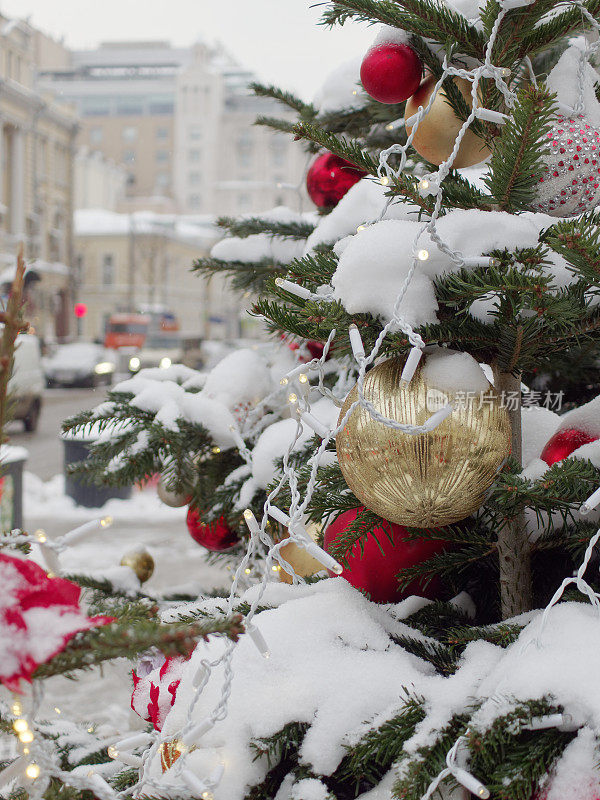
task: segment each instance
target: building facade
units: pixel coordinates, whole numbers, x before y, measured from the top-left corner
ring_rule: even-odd
[[[40,64],[40,84],[74,105],[81,119],[79,143],[90,151],[97,150],[127,170],[126,200],[122,210],[132,210],[142,205],[158,210],[197,214],[225,214],[259,212],[284,203],[298,209],[301,195],[294,187],[303,182],[305,159],[303,151],[286,136],[252,126],[258,114],[286,116],[286,111],[267,98],[255,98],[247,88],[254,75],[241,67],[221,48],[199,44],[187,49],[172,48],[165,42],[120,42],[104,44],[94,50],[73,52],[67,65],[49,51],[46,64]]]
[[[39,90],[36,81],[37,56],[43,37],[26,23],[0,16],[0,258],[4,266],[0,276],[1,291],[5,292],[12,275],[18,246],[22,243],[29,267],[26,280],[28,318],[43,336],[63,338],[68,335],[72,289],[70,267],[73,258],[74,162],[78,124],[73,110],[57,102],[52,95]]]
[[[241,334],[245,315],[238,297],[228,290],[224,281],[217,276],[209,284],[192,273],[191,268],[195,260],[208,254],[218,235],[209,219],[188,219],[179,216],[142,212],[127,214],[98,210],[78,210],[75,215],[78,300],[87,305],[87,314],[82,323],[82,336],[87,339],[103,339],[106,321],[113,313],[138,311],[148,308],[173,312],[178,319],[182,332],[208,338],[235,338]]]
[[[80,147],[76,152],[74,175],[75,183],[74,192],[76,209],[104,209],[112,211],[116,211],[122,203],[126,193],[127,175],[125,168],[108,159],[99,151],[91,151],[86,147]]]

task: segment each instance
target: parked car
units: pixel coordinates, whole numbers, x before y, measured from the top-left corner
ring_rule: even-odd
[[[113,353],[105,350],[102,345],[82,342],[59,345],[54,354],[44,360],[44,369],[48,386],[75,386],[94,387],[101,384],[110,385],[116,368],[116,360]]]
[[[26,431],[33,433],[37,428],[42,407],[42,397],[45,384],[45,378],[42,363],[40,344],[36,336],[28,334],[21,334],[17,338],[12,374],[8,386],[9,397],[12,402],[12,419],[22,420]]]

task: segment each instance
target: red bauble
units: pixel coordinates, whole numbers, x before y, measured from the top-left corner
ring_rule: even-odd
[[[440,583],[435,579],[431,580],[424,590],[421,581],[413,581],[403,592],[399,589],[397,577],[401,570],[418,564],[449,548],[448,542],[436,540],[401,541],[407,534],[407,529],[403,526],[388,522],[387,526],[393,537],[393,544],[389,539],[383,527],[376,528],[363,541],[364,550],[362,554],[359,541],[355,544],[348,558],[349,568],[345,568],[341,575],[354,587],[369,594],[372,601],[380,603],[397,602],[411,595],[417,595],[433,599],[440,599]],[[326,530],[324,537],[324,544],[326,551],[335,540],[356,518],[362,507],[342,513]]]
[[[306,348],[311,358],[302,357],[299,361],[306,363],[310,360],[315,359],[319,359],[323,356],[324,347],[324,343],[314,340],[306,340],[302,346]],[[301,345],[297,342],[288,342],[288,346],[290,350],[295,351],[299,349]],[[331,347],[325,360],[328,361],[331,356]]]
[[[330,208],[336,206],[352,186],[365,176],[366,172],[359,169],[345,159],[330,153],[325,153],[317,158],[310,167],[307,177],[307,191],[312,201],[320,208]]]
[[[377,101],[387,104],[400,103],[412,96],[419,87],[423,71],[423,65],[420,58],[412,48],[405,44],[388,43],[375,47],[368,51],[361,65],[361,81],[366,92]]]
[[[187,519],[188,530],[192,538],[199,544],[208,550],[215,552],[221,552],[229,550],[236,545],[239,541],[237,534],[228,527],[223,517],[216,522],[208,524],[203,523],[200,518],[200,513],[195,506],[190,506],[188,510]]]
[[[583,431],[575,429],[563,429],[554,434],[545,446],[540,458],[550,466],[562,460],[570,455],[577,449],[586,444],[597,440],[599,437],[591,435]]]

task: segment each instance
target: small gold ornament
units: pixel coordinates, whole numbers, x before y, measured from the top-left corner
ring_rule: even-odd
[[[183,507],[189,503],[190,496],[182,493],[173,492],[166,488],[163,477],[161,477],[158,482],[157,487],[157,494],[161,501],[168,506],[175,508]]]
[[[171,768],[181,755],[182,753],[180,746],[179,740],[174,740],[170,742],[164,742],[160,744],[160,756],[162,772],[164,773]]]
[[[153,575],[155,566],[153,558],[145,549],[131,550],[124,554],[120,562],[120,566],[127,566],[131,568],[136,575],[141,584],[145,582]]]
[[[433,431],[427,434],[409,435],[374,421],[367,410],[357,407],[336,440],[338,459],[345,480],[360,502],[383,518],[398,524],[422,528],[442,527],[465,518],[481,507],[500,467],[510,451],[511,431],[508,413],[490,385],[488,390],[471,398],[464,392],[460,395],[428,386],[422,375],[423,361],[409,384],[400,380],[405,359],[393,358],[375,367],[367,374],[364,384],[364,396],[380,413],[398,422],[421,425],[440,407],[452,402],[455,410]],[[340,422],[351,405],[359,398],[356,385],[349,394],[340,413]]]
[[[412,145],[422,157],[438,166],[449,157],[453,150],[457,136],[463,123],[455,114],[442,88],[438,93],[429,112],[419,123]],[[464,135],[456,158],[452,166],[459,169],[480,163],[490,155],[490,151],[484,141],[469,128]],[[419,106],[426,108],[437,81],[431,76],[423,81],[417,91],[406,103],[405,114],[406,119],[417,113]],[[468,104],[472,105],[471,82],[461,78],[453,78],[454,82]],[[407,133],[411,134],[412,128],[407,127]]]
[[[296,574],[301,577],[308,577],[324,569],[323,565],[309,554],[306,550],[293,542],[289,542],[280,549],[281,556],[293,567]],[[305,527],[312,540],[316,542],[321,532],[321,526],[313,523]],[[293,584],[293,578],[282,567],[279,571],[279,580],[284,583]],[[287,538],[287,533],[281,538]]]

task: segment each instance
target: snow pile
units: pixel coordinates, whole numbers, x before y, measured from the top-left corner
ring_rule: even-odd
[[[485,392],[490,388],[490,384],[478,362],[466,352],[456,352],[443,348],[439,348],[428,354],[421,372],[423,379],[433,388],[452,393],[463,391],[479,394]]]
[[[264,233],[249,236],[245,238],[227,237],[218,242],[211,250],[212,257],[223,261],[257,263],[265,259],[271,260],[277,264],[287,264],[302,255],[304,240],[286,239]],[[281,206],[256,216],[264,221],[285,223],[304,222],[312,219],[312,215],[305,215],[297,213],[286,207]]]
[[[571,46],[562,55],[560,59],[548,76],[546,83],[548,90],[552,93],[556,93],[558,102],[568,107],[573,107],[574,89],[579,83],[578,77],[581,61],[581,51],[579,47]],[[584,73],[584,114],[591,125],[600,126],[600,106],[594,88],[598,81],[598,75],[590,63],[586,63]]]
[[[255,622],[269,645],[271,657],[264,660],[248,636],[242,638],[233,655],[234,676],[228,716],[198,742],[198,749],[187,755],[187,764],[199,777],[210,775],[220,763],[229,764],[215,793],[216,800],[242,800],[250,786],[262,781],[269,768],[265,759],[256,759],[247,744],[253,739],[271,736],[293,721],[311,724],[300,751],[300,761],[319,775],[331,775],[345,755],[344,744],[353,744],[371,727],[377,727],[400,712],[406,691],[424,698],[427,715],[404,748],[411,753],[433,740],[454,714],[475,702],[481,706],[472,723],[482,730],[515,705],[514,701],[553,697],[578,724],[600,731],[600,688],[593,669],[600,647],[600,623],[596,611],[585,603],[566,603],[551,609],[545,622],[539,610],[516,620],[526,626],[517,641],[506,649],[483,641],[468,644],[458,670],[448,678],[434,673],[430,664],[404,651],[392,638],[410,631],[401,620],[415,610],[412,600],[389,606],[373,605],[342,579],[329,579],[310,586],[268,585],[261,603],[275,608],[259,613]],[[187,708],[193,695],[192,677],[202,658],[214,659],[223,652],[223,641],[199,645],[181,682],[174,707],[164,723],[163,734],[175,738],[186,721]],[[220,699],[223,673],[220,666],[213,673],[194,711],[194,722],[203,720]],[[585,736],[582,732],[583,745],[564,761],[565,765],[585,760]],[[158,758],[151,769],[154,778],[162,779]],[[573,791],[566,789],[561,800],[580,798]],[[243,596],[250,603],[256,595],[256,586]],[[369,676],[369,693],[363,692],[365,676]],[[409,635],[426,638],[412,629]],[[207,608],[213,608],[215,601],[207,601]]]
[[[349,313],[369,313],[387,320],[391,318],[396,300],[413,261],[415,250],[428,250],[428,259],[419,263],[400,307],[400,314],[413,326],[436,322],[438,307],[433,288],[433,278],[458,270],[437,247],[426,231],[416,241],[423,224],[412,220],[383,220],[336,244],[334,250],[340,257],[338,266],[332,280],[336,299],[340,300]],[[499,248],[511,250],[537,246],[540,232],[557,221],[544,214],[526,213],[516,217],[507,213],[457,209],[440,218],[437,223],[437,233],[452,250],[460,252],[465,258],[478,258]],[[557,255],[548,269],[552,275],[556,270],[564,278],[565,262]]]
[[[309,253],[319,244],[332,244],[347,236],[355,234],[359,226],[368,223],[377,221],[383,212],[388,201],[385,188],[379,182],[369,178],[363,178],[350,189],[330,214],[322,217],[316,229],[309,237],[306,242],[305,253]],[[395,199],[386,211],[385,219],[417,219],[419,207],[410,203]]]
[[[360,68],[362,60],[362,55],[345,62],[330,73],[313,99],[313,106],[321,115],[341,111],[348,111],[361,108],[365,105],[365,98],[360,86]]]

